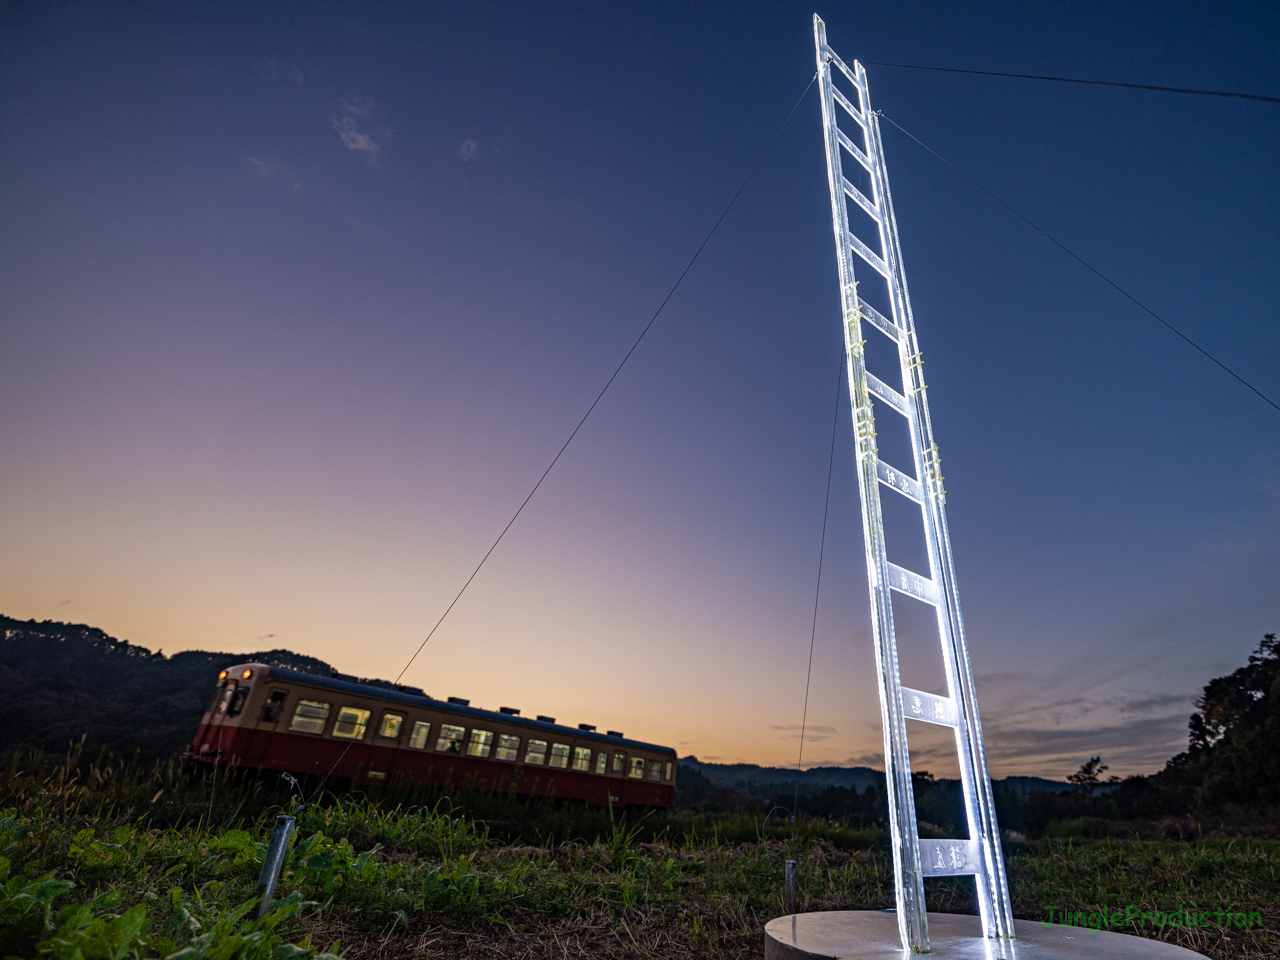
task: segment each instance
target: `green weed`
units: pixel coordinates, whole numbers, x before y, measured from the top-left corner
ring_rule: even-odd
[[[763,923],[781,913],[784,862],[797,859],[800,910],[879,909],[893,906],[893,870],[880,832],[809,819],[774,826],[754,816],[596,810],[543,798],[527,801],[460,790],[403,796],[327,796],[297,812],[297,830],[288,850],[273,911],[256,918],[256,883],[276,813],[297,803],[270,783],[220,774],[216,786],[163,767],[142,768],[105,757],[72,756],[56,762],[26,756],[0,767],[0,955],[85,960],[162,957],[183,960],[304,958],[336,954],[341,940],[345,957],[494,957],[588,955],[599,958],[761,956]],[[1220,959],[1276,955],[1275,925],[1280,916],[1280,844],[1254,841],[1164,842],[1072,839],[1018,845],[1007,852],[1011,889],[1018,917],[1045,920],[1049,909],[1072,911],[1138,904],[1169,911],[1186,901],[1260,911],[1263,929],[1240,932],[1133,929],[1134,933],[1171,940]],[[928,881],[931,911],[972,912],[972,880],[952,878]]]

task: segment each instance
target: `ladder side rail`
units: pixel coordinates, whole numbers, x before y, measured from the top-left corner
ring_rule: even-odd
[[[984,923],[984,933],[989,936],[1012,938],[1016,936],[994,798],[968,650],[955,592],[954,568],[945,516],[939,509],[937,536],[941,544],[942,561],[948,585],[940,592],[949,609],[954,608],[956,623],[953,646],[946,665],[955,675],[952,698],[957,701],[957,710],[964,720],[960,728],[966,731],[968,754],[961,753],[962,768],[968,767],[974,795],[971,817],[979,822],[980,832],[975,834],[971,826],[971,837],[980,837],[984,871],[980,876],[987,886],[986,891],[978,890],[983,903],[991,912],[991,924]],[[957,737],[958,749],[963,745]]]
[[[899,880],[895,890],[899,931],[903,946],[915,952],[929,951],[926,909],[897,656],[879,492],[873,409],[868,391],[853,257],[844,194],[839,141],[830,65],[832,54],[827,47],[823,21],[814,15],[816,60],[819,74],[825,148],[837,254],[846,355],[858,464],[858,475],[869,591],[872,603],[872,625],[882,717],[889,810],[895,871]],[[865,112],[866,100],[860,87],[859,94]]]
[[[867,137],[880,182],[884,230],[881,244],[891,271],[896,324],[905,331],[900,344],[904,392],[912,408],[911,424],[917,474],[926,494],[922,506],[931,573],[941,599],[936,611],[949,689],[960,719],[955,730],[970,838],[980,844],[982,858],[977,878],[980,910],[986,936],[1014,937],[1013,921],[991,786],[963,624],[945,514],[945,497],[923,380],[919,348],[914,327],[877,115],[870,114],[872,129]]]
[[[960,713],[961,722],[954,728],[970,838],[979,841],[984,852],[976,878],[979,904],[985,934],[998,937],[1004,933],[1000,903],[1002,864],[997,866],[998,834],[989,800],[991,793],[984,766],[977,769],[976,740],[965,686],[972,694],[972,686],[962,681],[966,672],[959,661],[956,639],[959,610],[953,565],[944,561],[937,520],[945,498],[929,418],[918,345],[902,263],[882,143],[879,137],[878,118],[873,115],[874,141],[869,144],[876,166],[885,213],[882,247],[891,268],[891,296],[895,322],[906,331],[900,345],[903,388],[913,407],[911,435],[916,470],[926,494],[921,507],[932,580],[939,585],[940,602],[937,607],[937,620],[949,691]]]

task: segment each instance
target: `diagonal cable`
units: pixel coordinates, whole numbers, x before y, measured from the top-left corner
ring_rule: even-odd
[[[1237,92],[1217,91],[1084,79],[975,70],[867,61],[868,65],[929,71],[1068,83],[1085,85],[1104,86],[1180,94],[1243,99],[1280,104],[1280,97]]]
[[[681,283],[684,283],[685,277],[692,268],[707,245],[712,237],[716,236],[716,231],[728,215],[728,211],[732,210],[733,206],[746,188],[746,184],[751,183],[751,177],[754,177],[756,170],[764,161],[764,157],[768,156],[774,145],[782,135],[796,110],[800,110],[800,102],[804,100],[809,91],[809,87],[813,87],[813,82],[819,77],[816,72],[808,85],[804,89],[804,93],[801,93],[800,98],[791,109],[791,113],[787,113],[787,119],[783,120],[781,127],[778,127],[778,132],[773,134],[773,140],[769,141],[768,146],[764,150],[749,172],[739,188],[731,200],[730,200],[714,226],[708,233],[690,259],[689,262],[681,272],[676,281],[658,306],[653,315],[635,340],[631,347],[622,358],[622,361],[613,372],[609,379],[604,381],[604,387],[600,388],[600,392],[596,396],[590,407],[586,408],[586,411],[573,430],[554,457],[552,457],[552,462],[548,463],[547,468],[538,479],[538,483],[534,484],[534,487],[525,498],[507,523],[498,535],[498,539],[493,541],[492,547],[485,551],[484,557],[480,557],[480,562],[476,564],[476,569],[471,571],[471,576],[468,576],[466,581],[448,606],[440,616],[439,620],[435,621],[435,625],[426,637],[408,660],[401,672],[398,673],[396,680],[397,684],[408,668],[412,667],[413,663],[431,638],[440,627],[440,623],[444,623],[444,618],[449,616],[449,613],[466,592],[468,586],[471,586],[471,581],[476,579],[476,575],[488,560],[490,556],[502,541],[507,532],[516,521],[530,501],[538,491],[539,486],[543,485],[543,480],[545,480],[561,457],[571,443],[588,418],[595,409],[596,406],[604,396],[622,371],[622,367],[626,366],[628,360],[631,360],[631,355],[636,352],[636,347],[640,347],[640,343],[645,337],[645,335],[658,319],[658,317],[666,307],[668,303],[675,294]]]
[[[1280,406],[1242,377],[1123,288],[994,193],[977,180],[943,157],[936,151],[908,131],[881,111],[880,115],[912,140],[981,190],[1133,303],[1266,402],[1280,412]]]
[[[842,348],[841,355],[842,365],[837,369],[835,411],[829,457],[829,463],[817,576],[805,692],[797,767],[797,780],[792,812],[793,828],[793,837],[800,786],[800,779],[803,775],[802,759],[808,707],[818,612],[822,571],[823,565],[834,459],[834,452],[839,420],[840,403],[844,371],[844,352]]]
[[[431,639],[535,494],[654,324],[761,164],[783,132],[817,77],[816,72],[778,130],[763,151],[668,293],[580,420],[543,473],[432,628],[392,683],[397,684]],[[317,800],[322,789],[356,741],[352,740],[339,756],[313,793]]]

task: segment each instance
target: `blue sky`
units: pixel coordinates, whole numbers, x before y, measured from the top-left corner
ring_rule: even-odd
[[[395,676],[458,590],[666,294],[813,75],[811,8],[792,4],[90,5],[7,5],[0,14],[0,407],[0,612],[90,623],[151,648],[245,650],[284,645],[363,675]],[[993,772],[1063,775],[1097,752],[1118,772],[1153,770],[1183,745],[1192,697],[1280,625],[1280,415],[887,123],[885,147],[947,486],[953,545]],[[711,759],[795,762],[840,345],[837,289],[817,97],[810,92],[705,252],[555,470],[407,676],[430,692],[598,723]],[[1273,398],[1279,397],[1280,107],[1261,103],[868,67],[874,105],[1031,218]],[[1280,94],[1275,8],[1240,4],[851,4],[819,8],[843,58]],[[880,739],[848,416],[839,425],[806,760],[877,764]],[[904,637],[904,681],[930,690],[941,677],[931,650]],[[922,734],[912,745],[917,766],[952,771],[946,740]]]

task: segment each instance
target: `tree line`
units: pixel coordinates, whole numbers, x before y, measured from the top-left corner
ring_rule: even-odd
[[[1212,679],[1197,699],[1188,726],[1188,749],[1171,758],[1157,774],[1104,778],[1107,767],[1100,756],[1089,757],[1068,780],[1072,787],[1059,791],[996,785],[995,795],[998,819],[1002,827],[1031,837],[1044,836],[1057,822],[1093,820],[1097,831],[1106,834],[1106,823],[1201,817],[1211,814],[1275,821],[1280,807],[1280,645],[1275,634],[1266,634],[1245,665],[1228,675]],[[714,784],[691,767],[680,767],[678,804],[708,811],[747,809],[761,811],[776,808],[860,827],[882,826],[888,822],[887,799],[883,788],[872,785],[860,792],[851,787],[792,785],[756,797]],[[938,781],[924,771],[913,773],[913,792],[922,834],[952,834],[964,831],[965,817],[961,785],[956,781]]]

